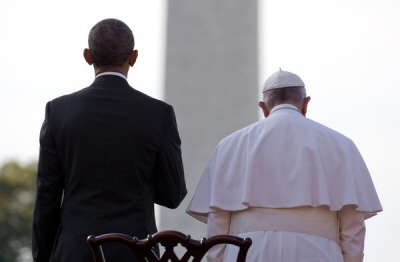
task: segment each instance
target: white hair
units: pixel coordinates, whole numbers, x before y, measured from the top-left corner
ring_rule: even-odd
[[[284,88],[271,89],[263,93],[263,100],[268,107],[271,108],[279,104],[284,104],[282,103],[289,102],[300,103],[306,96],[306,89],[303,87],[282,87]]]

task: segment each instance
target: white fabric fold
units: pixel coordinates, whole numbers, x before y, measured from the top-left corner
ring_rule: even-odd
[[[263,231],[279,231],[294,232],[315,235],[320,237],[327,238],[338,244],[340,243],[338,217],[337,212],[331,211],[326,207],[320,207],[316,208],[308,207],[302,207],[281,209],[259,208],[250,207],[243,211],[231,212],[230,225],[230,229],[229,234],[236,235],[248,232]]]
[[[208,213],[213,212],[217,209],[232,211],[244,210],[249,207],[282,208],[289,208],[303,206],[317,207],[322,206],[328,206],[331,211],[338,211],[347,205],[356,205],[356,210],[364,212],[366,218],[370,217],[383,209],[381,205],[365,162],[352,140],[331,129],[304,117],[290,105],[282,105],[275,108],[273,112],[266,118],[254,124],[244,128],[232,134],[221,141],[214,150],[198,184],[196,191],[187,209],[187,213],[206,224]]]

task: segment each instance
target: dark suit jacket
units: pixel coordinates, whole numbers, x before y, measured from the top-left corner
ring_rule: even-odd
[[[37,191],[33,222],[33,236],[32,247],[34,260],[40,262],[56,261],[81,262],[93,261],[90,248],[86,241],[87,236],[91,234],[96,235],[113,232],[123,233],[142,238],[157,231],[155,222],[154,203],[170,208],[177,208],[187,193],[184,177],[179,136],[173,108],[164,102],[154,99],[132,88],[124,78],[112,75],[105,75],[96,78],[92,85],[75,93],[57,98],[47,103],[45,118],[40,134],[40,152],[37,179]],[[126,261],[127,254],[115,247],[111,247],[104,253],[114,253],[119,259],[108,261]]]

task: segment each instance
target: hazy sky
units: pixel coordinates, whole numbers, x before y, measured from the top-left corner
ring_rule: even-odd
[[[365,251],[365,262],[392,261],[400,261],[400,254],[396,252],[398,243],[400,212],[398,207],[400,174],[399,150],[400,146],[400,127],[398,102],[400,93],[400,15],[400,1],[382,0],[338,0],[334,1],[318,0],[297,1],[293,0],[262,1],[261,30],[262,41],[261,48],[261,77],[265,77],[280,68],[298,73],[305,82],[308,93],[312,97],[309,107],[308,117],[335,129],[352,139],[357,145],[367,163],[385,211],[367,222],[367,237]]]
[[[396,105],[400,94],[400,0],[260,0],[260,86],[268,76],[281,68],[301,75],[311,98],[308,117],[332,128],[353,139],[359,148],[369,168],[385,211],[367,222],[367,237],[365,255],[365,262],[384,261],[400,261],[400,255],[397,251],[400,215],[398,194],[400,169],[399,153],[400,141],[398,137],[400,133],[399,109]],[[44,116],[45,103],[58,96],[76,91],[91,84],[94,70],[84,62],[82,54],[87,44],[87,35],[92,26],[101,19],[112,17],[125,21],[133,30],[139,55],[138,61],[128,77],[130,84],[139,90],[162,100],[166,15],[167,0],[146,1],[140,0],[118,1],[50,1],[6,0],[0,2],[0,164],[10,159],[15,159],[24,162],[37,159],[39,130]]]

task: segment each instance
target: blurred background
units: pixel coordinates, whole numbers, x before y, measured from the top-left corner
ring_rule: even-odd
[[[366,222],[367,232],[364,261],[400,261],[400,256],[396,251],[400,211],[398,205],[399,169],[400,127],[398,101],[400,93],[400,32],[398,27],[400,23],[400,2],[395,0],[259,0],[257,6],[258,27],[257,70],[257,86],[255,91],[254,108],[261,97],[261,86],[267,77],[281,68],[298,74],[304,81],[311,100],[307,116],[350,137],[357,145],[367,163],[385,211]],[[166,48],[168,11],[168,0],[144,1],[135,0],[95,1],[50,1],[6,0],[0,2],[0,249],[0,262],[30,261],[30,223],[34,197],[36,164],[39,146],[38,140],[46,102],[56,97],[79,90],[91,84],[94,78],[93,69],[84,62],[82,54],[87,45],[88,32],[94,24],[105,18],[117,18],[127,23],[134,33],[139,56],[137,63],[130,72],[128,79],[133,87],[153,97],[164,100],[165,96]],[[193,181],[198,181],[201,173],[186,174]],[[182,94],[181,100],[196,100],[196,98]],[[192,228],[202,227],[199,222],[192,219]],[[207,107],[207,101],[201,101],[199,110]],[[193,188],[189,188],[187,202],[193,194]],[[221,5],[229,5],[229,0],[221,1]],[[176,216],[186,216],[181,209]],[[238,46],[237,52],[243,52],[243,46]],[[229,108],[220,108],[229,114]],[[201,0],[189,2],[196,5]],[[240,109],[241,104],[237,102],[236,107]]]

